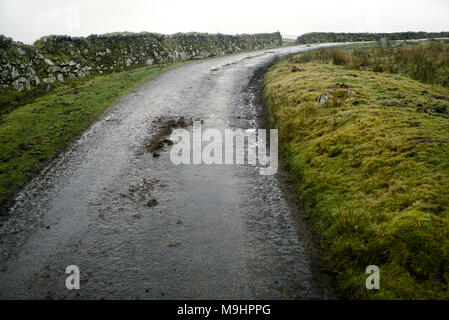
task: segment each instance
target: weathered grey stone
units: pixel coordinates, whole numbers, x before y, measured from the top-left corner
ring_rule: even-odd
[[[199,56],[201,58],[207,58],[211,56],[212,54],[212,53],[205,51],[204,51],[200,53]]]
[[[50,75],[50,77],[46,78],[43,79],[44,82],[48,84],[51,84],[55,82],[56,81],[56,77],[54,75]]]
[[[57,80],[61,82],[64,82],[64,78],[62,74],[58,74],[57,76]]]
[[[61,70],[61,67],[57,66],[51,66],[47,69],[48,73],[53,73],[57,72]]]
[[[318,102],[322,105],[323,105],[329,100],[330,96],[328,92],[326,92],[324,93],[317,98],[317,102]]]
[[[23,49],[19,47],[20,48],[17,48],[19,54],[21,55],[25,55],[26,53],[24,49],[23,51]]]
[[[150,58],[151,59],[146,59],[148,60],[144,63],[147,65],[152,65],[154,62],[154,60]]]
[[[44,62],[48,65],[52,66],[55,64],[49,59],[44,59]]]
[[[20,82],[18,81],[20,80],[17,80],[13,82],[12,85],[16,90],[16,91],[21,92],[24,90],[24,84]]]
[[[184,52],[181,52],[180,55],[181,59],[184,61],[191,59],[191,56],[188,54]]]
[[[41,81],[40,82],[39,76],[38,78],[35,74],[32,78],[32,82],[33,81],[35,86],[39,85]]]
[[[20,92],[24,90],[24,88],[27,88],[29,91],[31,88],[31,86],[29,80],[23,77],[20,78],[13,82],[13,84],[12,84],[15,89]]]
[[[14,79],[18,78],[20,75],[18,70],[14,67],[12,69],[11,78]]]
[[[128,67],[132,64],[132,60],[128,58],[126,61],[126,66]]]

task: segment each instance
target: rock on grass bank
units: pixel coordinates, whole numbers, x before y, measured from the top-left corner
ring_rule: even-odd
[[[402,75],[350,69],[321,61],[297,62],[294,56],[273,66],[266,75],[264,92],[271,128],[279,128],[281,152],[293,178],[297,181],[298,196],[311,218],[311,222],[324,247],[324,267],[335,275],[342,297],[358,299],[449,299],[449,124],[447,102],[449,89],[436,85],[425,84]],[[365,286],[366,268],[370,265],[379,265],[381,274],[380,290],[368,291]]]

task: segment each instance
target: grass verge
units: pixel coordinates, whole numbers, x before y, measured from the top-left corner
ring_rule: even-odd
[[[120,97],[156,75],[182,63],[175,64],[153,67],[146,67],[124,72],[86,78],[80,80],[72,81],[66,85],[56,88],[48,94],[39,97],[33,102],[18,108],[0,118],[0,213],[4,214],[12,203],[17,192],[54,157],[93,123],[110,106]]]
[[[335,274],[342,297],[356,299],[449,299],[449,124],[447,100],[449,96],[449,89],[441,86],[422,83],[400,74],[378,73],[367,70],[355,70],[328,62],[295,56],[275,64],[266,75],[264,92],[271,128],[279,128],[280,150],[297,184],[298,195],[310,215],[313,228],[322,241],[325,254],[324,267]],[[381,290],[370,291],[365,288],[366,268],[370,265],[378,265],[381,271]],[[323,105],[316,99],[326,92],[329,98]]]

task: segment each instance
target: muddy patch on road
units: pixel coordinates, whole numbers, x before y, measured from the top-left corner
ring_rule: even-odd
[[[144,140],[144,149],[148,152],[152,153],[155,158],[159,157],[161,151],[165,150],[166,147],[172,145],[173,143],[169,138],[174,129],[185,129],[189,127],[193,126],[193,119],[187,119],[183,117],[177,118],[157,118],[152,122],[155,127],[150,134],[150,136]]]
[[[128,194],[122,194],[122,197],[130,200],[133,202],[143,203],[142,204],[147,207],[156,207],[159,203],[155,197],[154,198],[153,192],[157,186],[160,188],[166,186],[157,179],[147,178],[143,178],[141,182],[137,184],[131,185],[128,189]]]

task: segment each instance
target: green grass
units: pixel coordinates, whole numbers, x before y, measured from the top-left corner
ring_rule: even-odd
[[[123,95],[152,77],[178,64],[140,68],[131,71],[86,78],[82,80],[72,81],[67,85],[56,88],[48,94],[39,97],[33,102],[18,108],[7,114],[3,115],[0,122],[0,212],[4,213],[11,204],[18,191],[54,157],[104,113],[107,108]]]
[[[346,67],[309,59],[303,60],[300,55],[280,62],[270,69],[266,77],[264,93],[272,128],[279,128],[281,154],[297,184],[298,196],[311,218],[311,224],[323,243],[324,267],[335,275],[341,297],[356,299],[449,299],[449,124],[447,102],[442,99],[449,97],[449,88],[422,83],[400,74],[378,73],[366,70],[351,70]],[[381,290],[369,292],[365,287],[365,268],[370,265],[378,265],[381,270]],[[324,106],[315,101],[324,92],[330,92],[330,100]],[[305,71],[291,72],[293,64]]]

